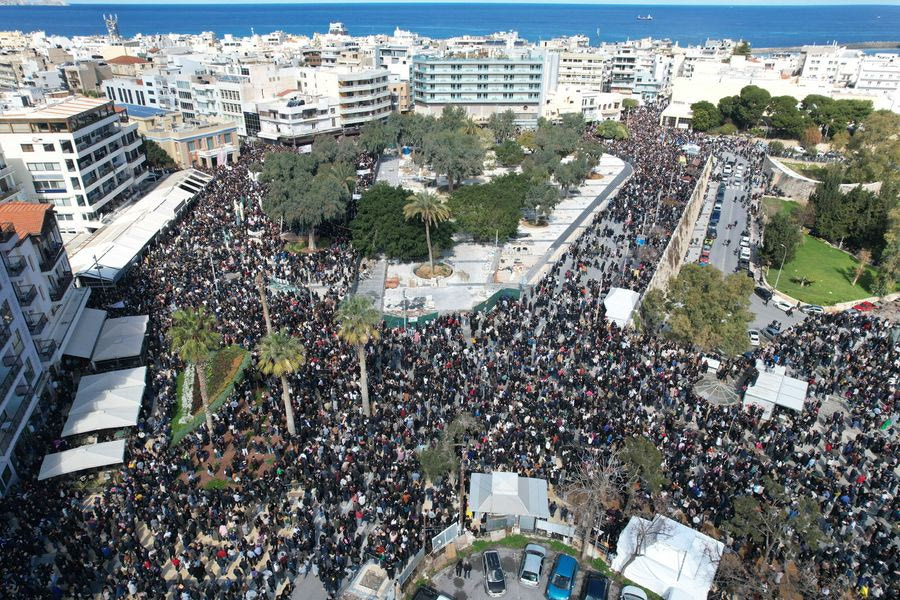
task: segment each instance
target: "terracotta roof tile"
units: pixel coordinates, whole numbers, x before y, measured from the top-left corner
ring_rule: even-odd
[[[108,64],[123,65],[144,64],[150,62],[142,58],[131,56],[126,56],[124,55],[109,59],[106,61]]]
[[[15,229],[19,238],[23,239],[29,235],[38,235],[42,232],[47,214],[52,210],[53,206],[46,203],[14,202],[10,202],[0,205],[0,223],[11,223]]]

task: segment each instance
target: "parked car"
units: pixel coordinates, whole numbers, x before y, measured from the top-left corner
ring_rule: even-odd
[[[569,600],[573,589],[578,570],[578,563],[576,559],[571,556],[564,554],[558,554],[549,576],[547,587],[545,595],[548,600]]]
[[[878,307],[876,305],[868,301],[865,301],[853,306],[854,309],[861,312],[868,312],[873,310]]]
[[[423,585],[417,590],[412,599],[413,600],[454,600],[449,596],[444,594],[427,585]]]
[[[754,290],[757,296],[758,296],[765,301],[770,301],[773,296],[773,292],[761,286],[757,286]]]
[[[771,340],[777,337],[780,333],[780,328],[772,326],[768,326],[762,330],[762,336],[770,340]]]
[[[794,305],[783,300],[778,300],[774,301],[773,305],[780,310],[787,312],[792,309]]]
[[[749,248],[750,246],[750,238],[747,236],[742,236],[740,242],[740,246]]]
[[[525,547],[522,559],[519,574],[519,580],[521,584],[531,587],[538,587],[542,575],[543,563],[547,553],[545,548],[536,544],[529,544]]]
[[[714,226],[710,226],[707,230],[707,237],[714,240],[717,238],[717,228]]]
[[[501,565],[499,553],[495,550],[490,550],[483,553],[484,579],[485,592],[492,597],[498,597],[503,596],[506,592],[505,574]]]
[[[633,586],[624,586],[621,590],[620,596],[620,600],[648,600],[647,594],[640,588]]]
[[[823,314],[824,312],[823,307],[816,305],[803,305],[800,310],[807,314]]]
[[[589,571],[585,577],[581,589],[579,600],[607,600],[609,591],[609,580],[604,576],[597,572]]]
[[[760,335],[758,330],[752,329],[748,331],[748,335],[749,341],[751,346],[759,346],[760,342]]]

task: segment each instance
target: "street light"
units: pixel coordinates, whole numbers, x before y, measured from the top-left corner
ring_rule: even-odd
[[[783,256],[779,270],[774,287],[777,289],[778,282],[779,282],[786,256],[786,246],[782,243],[778,245],[784,248]]]

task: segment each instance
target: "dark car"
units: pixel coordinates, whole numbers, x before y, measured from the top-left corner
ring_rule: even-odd
[[[772,291],[758,285],[754,290],[757,296],[768,302],[772,299],[773,295]]]
[[[579,600],[607,600],[609,591],[609,580],[605,577],[597,572],[589,571],[585,576],[581,589]]]
[[[503,596],[506,592],[505,574],[502,568],[498,552],[494,550],[490,550],[483,553],[484,577],[484,584],[486,593],[492,597],[496,597]]]
[[[430,586],[424,585],[418,589],[412,599],[413,600],[453,600],[450,596],[439,592]]]

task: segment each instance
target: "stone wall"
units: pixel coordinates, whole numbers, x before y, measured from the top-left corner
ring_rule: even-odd
[[[802,175],[791,169],[776,158],[766,155],[763,167],[764,172],[772,177],[772,185],[782,190],[782,196],[805,203],[813,193],[820,182]],[[878,193],[881,187],[881,182],[862,184],[864,189]],[[846,193],[855,188],[858,184],[841,184],[841,192]],[[823,163],[808,163],[812,166],[828,166]]]
[[[712,156],[707,161],[698,179],[695,187],[686,205],[681,218],[672,234],[668,243],[660,259],[657,269],[649,283],[647,290],[660,289],[664,291],[670,278],[678,274],[683,263],[692,235],[695,224],[698,218],[705,199],[712,168]]]

